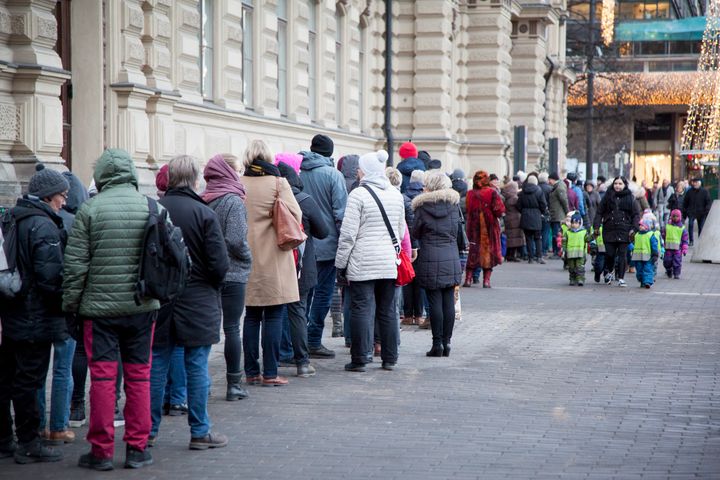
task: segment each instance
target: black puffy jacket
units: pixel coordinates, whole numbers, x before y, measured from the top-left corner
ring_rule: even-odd
[[[698,218],[707,216],[712,205],[712,201],[709,192],[705,188],[702,187],[698,188],[690,188],[685,195],[682,212],[685,217],[690,217]]]
[[[521,213],[520,227],[524,230],[534,231],[538,231],[542,230],[542,218],[548,211],[548,206],[542,189],[537,185],[525,183],[522,190],[519,195],[517,206]]]
[[[640,208],[631,191],[626,187],[623,191],[617,192],[611,188],[607,191],[600,204],[594,220],[594,230],[598,231],[601,224],[603,228],[603,239],[605,243],[612,242],[629,243],[630,230],[636,230],[640,219]]]
[[[457,236],[460,223],[459,195],[455,190],[445,189],[426,193],[417,196],[412,203],[415,215],[412,233],[419,243],[418,257],[414,264],[416,275],[416,280],[422,288],[431,289],[440,289],[454,286],[460,284],[462,273],[460,265]]]
[[[68,334],[65,315],[62,311],[63,258],[67,235],[64,230],[61,217],[46,204],[38,199],[26,197],[18,200],[16,206],[10,211],[15,215],[18,226],[19,268],[23,281],[23,295],[14,299],[0,299],[0,310],[2,318],[2,336],[18,341],[53,341],[65,339]]]

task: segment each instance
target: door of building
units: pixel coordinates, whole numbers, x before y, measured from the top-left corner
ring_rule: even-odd
[[[55,14],[57,25],[57,40],[55,49],[61,60],[63,69],[67,71],[71,71],[71,28],[70,21],[71,17],[70,6],[70,0],[58,0],[56,3]],[[64,160],[68,169],[72,169],[71,130],[71,118],[72,84],[70,78],[62,85],[60,96],[63,112],[63,146],[61,152],[61,156]]]

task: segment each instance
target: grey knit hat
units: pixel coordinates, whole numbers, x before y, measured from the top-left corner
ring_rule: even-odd
[[[53,195],[64,192],[69,190],[70,186],[66,178],[59,172],[55,170],[46,168],[41,162],[36,165],[36,172],[30,179],[29,184],[28,193],[41,199],[52,197]]]

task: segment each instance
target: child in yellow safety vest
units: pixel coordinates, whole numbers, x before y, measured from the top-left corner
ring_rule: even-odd
[[[664,244],[660,228],[660,224],[655,216],[650,209],[645,209],[643,215],[641,219],[648,219],[652,224],[651,231],[657,240],[658,244],[658,251],[659,255],[653,264],[653,270],[655,277],[657,274],[657,263],[658,259],[664,255],[665,251]]]
[[[558,235],[557,242],[558,247],[561,251],[561,253],[563,260],[563,269],[568,271],[567,258],[564,252],[564,245],[563,241],[567,232],[571,227],[571,219],[577,211],[572,210],[567,213],[565,218],[560,227],[560,231]]]
[[[605,268],[605,246],[603,236],[603,229],[602,225],[598,228],[598,233],[594,240],[592,240],[596,245],[596,251],[595,256],[593,261],[594,281],[599,284],[601,276]]]
[[[682,263],[682,257],[687,254],[689,242],[688,232],[684,225],[681,211],[677,209],[671,211],[669,222],[666,225],[664,239],[666,248],[663,262],[667,277],[676,279],[680,278]]]
[[[569,273],[569,286],[583,286],[585,281],[585,265],[588,243],[590,240],[590,236],[587,230],[583,226],[582,216],[577,211],[571,218],[570,228],[564,231],[563,235],[562,246],[566,263]]]
[[[649,289],[654,282],[655,274],[655,270],[654,265],[657,260],[659,255],[660,247],[657,237],[652,229],[653,225],[651,219],[643,218],[639,224],[639,230],[634,237],[634,241],[630,244],[629,249],[632,253],[632,261],[634,262],[636,271],[636,278],[640,282],[640,286]]]

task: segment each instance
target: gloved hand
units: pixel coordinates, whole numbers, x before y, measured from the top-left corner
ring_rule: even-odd
[[[338,285],[345,286],[349,285],[349,282],[347,278],[347,269],[343,268],[344,269],[337,269],[336,274],[336,280]]]

